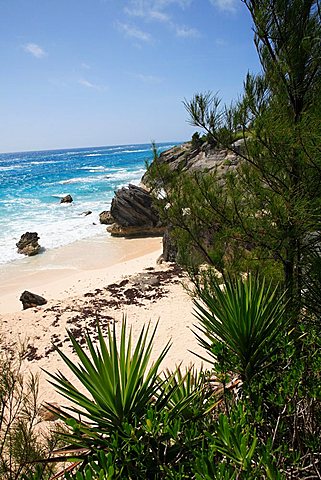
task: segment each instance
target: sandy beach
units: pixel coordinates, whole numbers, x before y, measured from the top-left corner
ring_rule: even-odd
[[[111,282],[125,272],[131,273],[140,269],[140,262],[144,269],[145,262],[149,262],[149,258],[138,262],[134,260],[152,254],[159,256],[161,252],[161,238],[137,239],[113,238],[106,235],[99,236],[86,239],[58,248],[46,251],[42,254],[32,257],[25,257],[19,260],[0,267],[0,313],[6,313],[18,311],[21,307],[20,296],[25,289],[43,296],[47,299],[60,299],[75,295],[84,293],[86,289],[99,286],[101,282]]]
[[[150,321],[152,326],[159,322],[154,344],[153,359],[157,356],[168,341],[172,341],[172,346],[161,367],[173,369],[179,364],[187,366],[193,363],[200,367],[200,359],[189,351],[202,352],[191,329],[195,320],[192,311],[192,302],[184,287],[187,280],[181,270],[174,264],[156,264],[161,251],[161,238],[139,239],[120,239],[100,236],[96,238],[80,241],[68,246],[46,252],[38,257],[28,258],[2,268],[0,272],[0,319],[2,343],[2,349],[16,350],[22,342],[26,345],[26,356],[24,368],[38,374],[40,378],[40,401],[53,401],[63,403],[62,399],[48,382],[44,370],[61,371],[69,377],[69,372],[52,345],[58,346],[72,358],[73,354],[66,329],[70,330],[82,345],[86,329],[94,336],[97,319],[105,332],[107,326],[115,323],[118,331],[124,314],[133,331],[133,338],[137,338],[142,326]],[[19,297],[21,292],[26,289],[43,296],[49,301],[44,306],[23,311]]]

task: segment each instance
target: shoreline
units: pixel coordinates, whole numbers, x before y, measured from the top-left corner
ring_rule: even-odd
[[[127,317],[128,331],[132,328],[133,342],[137,340],[143,326],[151,325],[150,332],[158,325],[150,362],[154,362],[169,340],[172,345],[159,370],[169,369],[173,371],[179,364],[184,368],[194,364],[199,368],[203,362],[191,352],[202,355],[202,351],[192,330],[196,320],[193,314],[193,301],[184,288],[187,278],[178,265],[169,263],[157,264],[157,260],[161,252],[161,238],[124,239],[117,238],[104,242],[97,238],[91,245],[91,251],[95,243],[92,264],[88,264],[88,248],[91,243],[80,241],[78,247],[78,264],[72,269],[66,270],[68,255],[65,249],[55,252],[60,258],[60,269],[42,270],[40,264],[34,276],[29,272],[29,283],[39,287],[34,293],[45,293],[48,303],[40,307],[23,310],[17,296],[22,284],[26,287],[27,277],[22,275],[13,277],[11,283],[2,288],[0,308],[1,341],[0,349],[4,352],[18,352],[24,344],[23,374],[27,376],[29,371],[39,377],[40,402],[57,402],[63,406],[64,400],[48,382],[48,378],[44,371],[55,372],[59,371],[72,380],[73,376],[56,351],[54,346],[59,347],[72,361],[78,361],[74,354],[67,334],[67,330],[72,332],[76,339],[84,346],[86,332],[96,339],[96,324],[98,320],[105,336],[108,325],[114,325],[119,336],[123,317]],[[106,257],[106,248],[111,254],[114,239],[118,246],[117,255]],[[32,262],[27,262],[27,266],[31,269]],[[45,263],[44,256],[38,263]],[[4,288],[10,291],[3,295]],[[57,272],[61,278],[56,278]]]
[[[64,299],[74,295],[81,294],[90,288],[94,282],[97,289],[102,282],[110,283],[122,275],[134,273],[136,269],[140,270],[140,263],[148,266],[158,258],[161,253],[161,237],[131,239],[110,237],[106,234],[85,239],[57,248],[46,251],[34,257],[28,257],[0,266],[0,314],[16,312],[23,309],[19,298],[24,289],[45,297],[47,301]]]

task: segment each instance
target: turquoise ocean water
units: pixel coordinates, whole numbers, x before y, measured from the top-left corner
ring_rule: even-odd
[[[130,183],[138,184],[145,170],[145,162],[152,160],[151,144],[134,145],[28,152],[0,154],[0,264],[4,264],[20,258],[15,245],[25,231],[37,231],[40,237],[40,245],[47,249],[55,248],[64,245],[105,232],[105,226],[99,224],[99,213],[109,208],[115,190]],[[60,204],[60,198],[69,193],[75,201],[71,204]],[[163,143],[158,145],[160,151],[164,151],[176,143]],[[91,210],[91,215],[85,216],[81,213]]]

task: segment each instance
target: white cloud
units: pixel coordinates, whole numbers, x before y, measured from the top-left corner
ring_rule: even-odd
[[[170,16],[167,14],[158,10],[152,10],[148,12],[148,14],[151,20],[155,20],[161,22],[166,23],[170,21]]]
[[[83,69],[87,69],[87,70],[91,68],[90,65],[86,64],[88,63],[83,62],[82,61],[81,66]]]
[[[159,77],[151,75],[141,74],[133,74],[134,77],[141,81],[145,83],[158,84],[162,82],[162,79]]]
[[[183,9],[189,6],[193,0],[129,0],[124,10],[127,15],[134,17],[139,17],[146,21],[157,21],[161,23],[166,24],[168,28],[175,32],[176,36],[184,38],[195,38],[200,36],[200,35],[197,29],[187,26],[177,24],[172,18],[168,11],[169,7],[175,5],[180,7]]]
[[[200,36],[200,34],[198,30],[197,29],[188,27],[183,25],[181,26],[177,25],[173,25],[175,29],[176,34],[178,37],[187,38],[196,38]]]
[[[233,12],[233,14],[236,10],[237,0],[211,0],[209,1],[213,4],[212,5],[223,11]]]
[[[176,5],[182,8],[185,8],[190,5],[193,0],[128,0],[127,6],[124,8],[126,14],[132,16],[141,17],[147,20],[153,20],[165,23],[171,22],[171,18],[170,14],[166,10],[171,6]]]
[[[125,8],[125,13],[130,16],[137,17],[141,17],[147,20],[153,20],[166,23],[166,22],[170,21],[170,16],[166,13],[157,8],[155,9],[153,6],[142,4],[131,5]]]
[[[79,84],[87,88],[96,90],[101,91],[106,90],[107,88],[106,86],[95,84],[87,80],[82,78],[83,79],[79,79],[78,82]]]
[[[125,23],[118,22],[118,26],[119,30],[123,32],[126,36],[134,38],[137,40],[144,42],[149,42],[153,39],[149,33],[142,30],[132,25]]]
[[[29,43],[25,45],[24,44],[23,48],[26,52],[31,54],[32,55],[37,58],[41,58],[47,55],[44,49],[38,45],[34,43]]]

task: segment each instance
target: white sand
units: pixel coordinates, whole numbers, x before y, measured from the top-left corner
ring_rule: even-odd
[[[126,273],[130,274],[143,268],[160,255],[161,251],[161,238],[135,239],[113,238],[109,236],[99,236],[93,238],[82,240],[60,248],[50,250],[33,257],[26,257],[22,259],[0,267],[0,313],[16,312],[21,308],[20,295],[25,289],[49,299],[60,299],[83,293],[92,286],[96,288],[102,283],[110,282]],[[136,260],[145,255],[146,259]]]
[[[64,402],[47,380],[46,375],[41,369],[53,372],[60,370],[68,377],[72,378],[69,371],[56,352],[52,350],[52,343],[59,346],[68,356],[73,357],[65,328],[72,329],[81,340],[86,326],[92,334],[95,329],[94,325],[97,317],[105,332],[108,321],[115,322],[119,331],[123,315],[127,316],[128,325],[132,326],[134,339],[138,337],[141,327],[149,322],[154,326],[159,318],[158,330],[154,342],[153,359],[157,356],[168,341],[172,340],[172,346],[162,366],[173,370],[180,363],[186,366],[193,363],[200,367],[201,360],[189,351],[203,353],[190,329],[195,321],[192,311],[192,302],[182,285],[183,278],[178,278],[179,272],[173,271],[173,266],[166,264],[156,265],[156,261],[161,252],[161,240],[157,238],[132,240],[116,239],[100,239],[83,241],[68,247],[45,253],[41,256],[28,259],[21,266],[12,265],[0,271],[1,279],[0,296],[0,321],[2,341],[2,348],[18,349],[19,342],[25,342],[28,346],[28,357],[23,366],[40,375],[41,400],[60,403]],[[24,288],[44,296],[48,299],[48,304],[41,307],[21,311],[21,304],[18,299]],[[147,285],[141,283],[142,277],[138,277],[138,284],[132,276],[143,272],[147,278]],[[129,277],[129,282],[121,287],[116,284]],[[111,283],[117,285],[106,290]],[[151,267],[155,270],[145,270]]]

